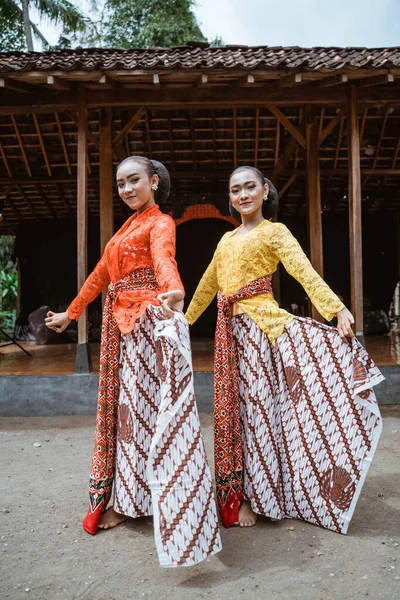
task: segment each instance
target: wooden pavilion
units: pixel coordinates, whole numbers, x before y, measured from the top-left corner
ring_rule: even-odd
[[[140,50],[86,49],[24,53],[0,53],[0,199],[3,206],[0,233],[17,233],[17,244],[30,239],[26,255],[32,280],[53,252],[42,253],[34,274],[28,255],[37,256],[46,227],[55,230],[61,239],[66,222],[76,227],[76,267],[78,288],[88,274],[88,254],[92,253],[94,263],[116,226],[129,215],[113,189],[114,169],[120,160],[131,154],[143,154],[164,162],[172,175],[173,193],[167,205],[160,207],[180,222],[216,218],[232,228],[227,201],[227,178],[232,169],[242,164],[255,164],[277,185],[280,197],[279,219],[292,224],[303,219],[308,225],[308,253],[315,268],[324,276],[324,260],[334,271],[344,270],[343,296],[349,295],[359,337],[363,335],[363,283],[379,289],[386,283],[388,297],[392,297],[399,276],[400,150],[400,48],[377,49],[355,48],[300,48],[228,46],[214,49],[206,44],[194,43],[183,47]],[[85,350],[88,342],[88,314],[78,321],[78,349]],[[328,243],[323,244],[326,223],[336,223],[339,218],[342,225],[328,229]],[[22,273],[22,296],[31,293]],[[381,254],[380,243],[387,255],[382,259],[376,258]],[[96,223],[88,237],[88,222]],[[49,301],[44,292],[39,302]],[[363,235],[365,259],[363,282]]]

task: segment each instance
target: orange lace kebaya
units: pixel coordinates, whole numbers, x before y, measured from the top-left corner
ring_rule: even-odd
[[[77,296],[70,305],[68,309],[68,317],[77,320],[85,309],[111,281],[114,284],[133,271],[142,268],[153,268],[161,292],[139,289],[119,292],[114,303],[113,312],[121,333],[125,334],[131,332],[135,322],[143,313],[149,304],[159,304],[156,298],[159,293],[175,290],[184,290],[177,268],[175,257],[175,223],[171,217],[162,213],[156,203],[138,216],[134,214],[109,241],[99,262],[85,282]]]

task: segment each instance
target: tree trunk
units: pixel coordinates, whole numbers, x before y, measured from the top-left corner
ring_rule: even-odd
[[[32,33],[29,15],[29,0],[22,0],[22,8],[24,24],[24,28],[26,40],[27,47],[28,51],[34,51],[34,49],[32,37]]]

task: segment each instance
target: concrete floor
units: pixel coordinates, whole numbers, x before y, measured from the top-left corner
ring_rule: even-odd
[[[358,598],[393,600],[400,598],[400,406],[381,407],[384,417],[384,432],[347,536],[342,536],[299,521],[284,520],[276,524],[262,518],[254,529],[233,528],[222,532],[224,548],[221,553],[196,567],[166,570],[159,568],[154,546],[151,518],[144,518],[91,537],[80,528],[87,505],[87,486],[94,430],[94,417],[67,417],[3,418],[0,422],[0,598],[39,600],[125,600],[145,598],[168,600],[216,599],[343,600]],[[208,453],[212,456],[212,417],[204,413],[202,420]]]

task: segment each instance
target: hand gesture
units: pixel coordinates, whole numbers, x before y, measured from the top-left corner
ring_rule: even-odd
[[[160,302],[163,313],[167,318],[173,317],[173,311],[175,310],[182,311],[184,304],[184,293],[180,290],[175,290],[167,292],[158,295],[157,298]]]
[[[337,315],[337,321],[338,319],[337,328],[340,336],[344,341],[348,341],[355,337],[354,333],[351,326],[355,322],[352,314],[347,308],[343,308]]]
[[[57,333],[62,333],[68,326],[71,322],[67,312],[55,313],[49,310],[46,315],[45,322],[46,326]]]

